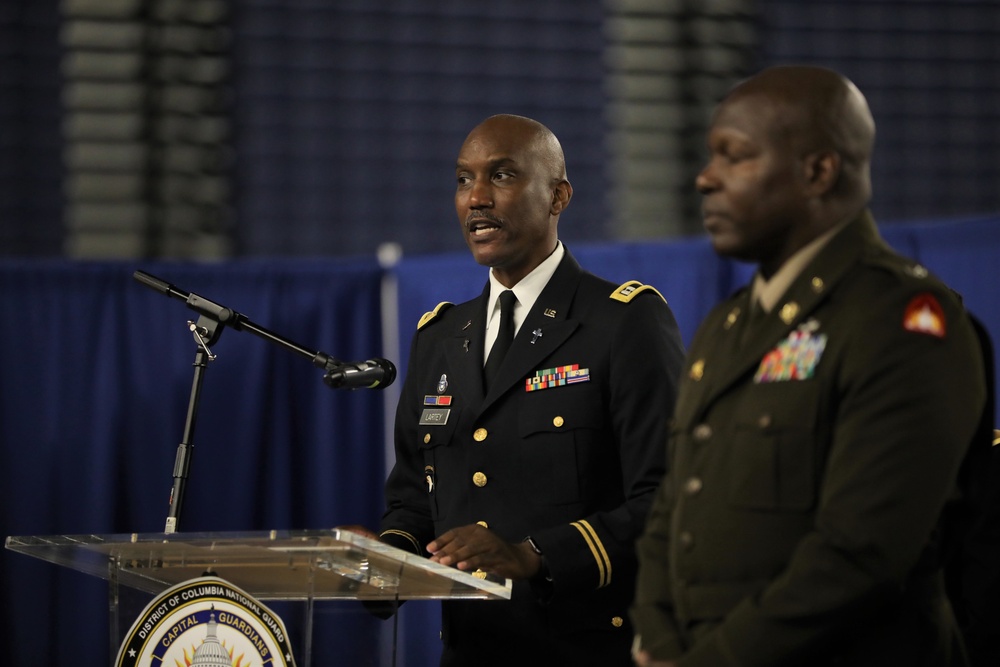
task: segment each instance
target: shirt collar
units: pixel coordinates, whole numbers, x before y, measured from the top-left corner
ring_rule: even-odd
[[[515,333],[518,330],[525,317],[558,267],[565,253],[564,245],[558,239],[555,250],[533,270],[510,289],[514,291],[517,301],[514,310]],[[487,328],[491,327],[494,317],[499,317],[499,294],[509,288],[498,282],[491,269],[489,273],[490,291],[487,320],[486,324]]]
[[[839,223],[806,245],[791,256],[769,280],[765,280],[759,271],[755,274],[751,290],[751,303],[759,303],[765,312],[770,313],[794,281],[830,240],[854,218]]]

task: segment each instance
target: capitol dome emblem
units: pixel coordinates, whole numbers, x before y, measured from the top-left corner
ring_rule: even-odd
[[[153,665],[179,665],[187,667],[295,667],[289,639],[283,623],[272,611],[241,589],[218,577],[206,576],[180,583],[163,592],[148,604],[128,632],[119,650],[115,667],[147,667]]]

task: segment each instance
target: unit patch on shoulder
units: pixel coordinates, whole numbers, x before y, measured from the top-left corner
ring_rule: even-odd
[[[622,284],[611,293],[610,298],[621,302],[628,303],[639,294],[645,291],[651,291],[659,296],[666,304],[666,300],[659,291],[649,285],[644,285],[638,281],[633,280]]]
[[[909,331],[926,334],[939,338],[944,338],[946,331],[946,322],[943,310],[936,298],[931,293],[921,293],[914,297],[907,306],[903,318],[903,328]]]
[[[419,330],[432,321],[454,304],[450,302],[441,302],[431,311],[426,312],[418,321],[417,330]]]

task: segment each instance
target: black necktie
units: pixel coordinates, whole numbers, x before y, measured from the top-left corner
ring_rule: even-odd
[[[513,290],[505,290],[499,295],[500,307],[500,319],[497,337],[490,352],[484,368],[484,377],[487,389],[495,376],[508,349],[514,337],[513,309],[517,300]]]

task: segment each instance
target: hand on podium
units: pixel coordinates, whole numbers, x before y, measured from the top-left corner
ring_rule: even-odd
[[[509,543],[490,530],[478,524],[472,524],[447,531],[428,545],[427,550],[432,554],[430,560],[445,565],[451,565],[462,571],[474,571],[478,570],[516,580],[528,580],[539,574],[542,568],[542,557],[527,542]]]

